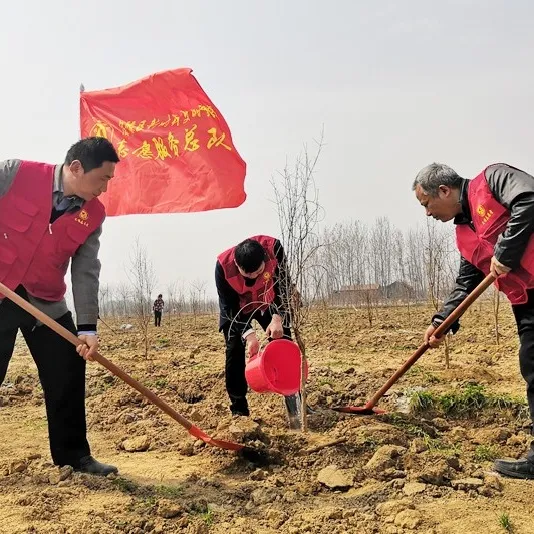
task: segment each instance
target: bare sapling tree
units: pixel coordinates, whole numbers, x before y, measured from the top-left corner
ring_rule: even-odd
[[[427,220],[427,229],[425,249],[426,268],[428,289],[428,295],[432,305],[436,312],[440,309],[443,295],[449,291],[453,277],[452,273],[454,269],[452,255],[453,248],[451,242],[451,234],[445,230],[439,229],[434,221]],[[451,335],[449,332],[445,337],[444,343],[445,361],[446,369],[450,368],[450,341]]]
[[[360,260],[360,264],[363,268],[363,279],[362,294],[370,329],[373,327],[373,319],[376,315],[378,319],[377,304],[372,291],[376,291],[377,284],[372,282],[376,280],[377,272],[377,266],[373,261],[373,251],[372,234],[365,233],[365,246],[362,252],[362,256]]]
[[[387,217],[378,217],[371,231],[370,240],[370,251],[373,263],[376,284],[380,286],[385,287],[392,282],[391,278],[393,270],[393,261],[394,229]]]
[[[321,335],[324,335],[329,331],[331,321],[329,296],[331,295],[326,291],[325,284],[328,272],[319,262],[316,267],[313,269],[310,275],[313,281],[313,293],[318,296],[315,300],[316,323],[318,330]]]
[[[205,310],[206,294],[206,281],[200,280],[196,280],[191,283],[190,292],[190,300],[191,310],[193,314],[195,325],[197,320],[197,316],[201,314]]]
[[[304,331],[315,296],[312,292],[319,286],[310,274],[320,246],[316,231],[322,211],[318,199],[318,190],[315,183],[314,174],[319,157],[323,147],[323,132],[316,144],[315,150],[311,154],[306,145],[290,169],[288,165],[271,180],[273,188],[280,229],[280,239],[286,254],[286,265],[279,266],[283,307],[289,311],[294,336],[302,355],[301,374],[301,430],[307,432],[306,373],[307,361]]]
[[[171,325],[172,321],[172,317],[174,313],[176,306],[176,300],[178,288],[178,282],[174,281],[168,284],[167,291],[167,309],[169,325]]]
[[[125,319],[129,318],[130,310],[130,301],[131,297],[132,289],[129,285],[122,281],[117,288],[118,297],[120,301],[121,306],[120,310],[120,314]]]
[[[100,317],[109,316],[109,308],[110,288],[108,284],[101,284],[99,288],[99,301]]]
[[[178,316],[178,321],[179,331],[182,332],[183,325],[180,319],[180,314],[186,313],[187,309],[186,295],[183,282],[179,282],[181,283],[177,286],[177,290],[174,299],[174,308],[173,313],[176,313]]]
[[[115,287],[111,287],[108,296],[110,300],[110,306],[109,313],[112,317],[116,317],[117,315],[117,296],[116,289]]]
[[[408,230],[405,236],[406,252],[406,268],[407,278],[409,283],[413,289],[412,297],[414,301],[419,301],[424,298],[426,290],[426,276],[424,256],[421,253],[421,243],[425,243],[425,236],[423,228],[419,227],[420,228]]]
[[[134,311],[135,319],[143,337],[145,354],[147,360],[149,356],[149,326],[153,318],[152,307],[152,295],[155,289],[157,281],[153,265],[148,256],[146,249],[141,245],[137,238],[131,257],[128,272],[132,286],[133,307]]]
[[[114,316],[114,308],[113,291],[108,284],[100,285],[99,292],[99,313],[98,318],[101,323],[109,330],[116,335],[116,332],[108,323],[104,318],[105,317],[107,319]]]
[[[406,307],[408,318],[411,322],[410,291],[409,287],[406,283],[406,268],[404,240],[404,236],[400,230],[394,228],[392,247],[394,263],[393,271],[393,279],[401,284],[399,292],[396,295],[392,292],[386,295],[387,299]]]
[[[374,300],[372,297],[371,290],[369,289],[365,289],[364,292],[364,300],[367,313],[368,323],[369,321],[369,327],[372,328],[373,326],[373,316]]]

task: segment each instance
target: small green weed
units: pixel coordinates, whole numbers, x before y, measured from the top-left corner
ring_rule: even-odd
[[[471,416],[487,408],[512,411],[519,418],[524,418],[527,414],[527,403],[522,399],[508,395],[498,394],[493,394],[486,391],[484,385],[474,384],[469,384],[461,388],[457,389],[438,395],[428,390],[415,392],[410,396],[410,407],[413,413],[436,410],[447,415],[458,415]]]
[[[432,410],[435,407],[437,399],[435,395],[431,392],[427,391],[417,391],[412,394],[410,398],[410,407],[413,412],[419,412]]]
[[[509,514],[506,512],[504,512],[500,514],[499,519],[499,524],[505,531],[510,533],[513,532],[513,528]]]
[[[490,445],[478,445],[475,450],[474,457],[478,462],[491,461],[497,458],[499,454],[497,450],[494,446]]]

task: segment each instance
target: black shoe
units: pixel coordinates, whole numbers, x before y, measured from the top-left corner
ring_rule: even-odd
[[[101,476],[106,476],[112,473],[117,474],[119,470],[114,466],[110,465],[101,463],[96,460],[91,456],[85,456],[80,459],[78,467],[75,467],[74,470],[75,471]]]
[[[233,398],[231,403],[230,410],[233,416],[244,416],[248,417],[250,414],[247,399],[243,397]]]
[[[534,464],[526,458],[522,458],[518,460],[505,460],[499,459],[495,461],[494,466],[495,471],[503,475],[514,478],[527,479],[534,479]]]

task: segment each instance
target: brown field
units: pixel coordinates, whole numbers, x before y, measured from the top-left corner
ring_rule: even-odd
[[[282,400],[276,396],[250,393],[251,419],[229,417],[223,377],[224,347],[215,316],[164,317],[162,329],[151,328],[151,358],[144,359],[141,337],[137,330],[112,332],[101,325],[102,353],[167,400],[169,404],[211,434],[247,440],[270,451],[270,465],[257,466],[231,452],[214,449],[192,439],[183,428],[97,364],[88,367],[87,396],[89,439],[96,459],[119,466],[119,478],[103,479],[57,470],[50,463],[42,393],[33,364],[22,341],[18,343],[5,384],[0,389],[0,532],[5,533],[227,533],[386,533],[461,534],[534,533],[534,483],[500,478],[490,472],[493,457],[520,457],[528,447],[523,384],[517,365],[517,338],[509,306],[501,307],[501,343],[496,346],[490,302],[470,309],[451,345],[451,367],[446,370],[442,348],[428,352],[379,405],[389,411],[383,416],[362,417],[338,414],[327,407],[345,403],[362,404],[419,345],[431,311],[423,308],[380,308],[371,329],[364,311],[338,309],[315,312],[306,333],[310,370],[308,388],[310,404],[316,409],[307,434],[287,430]],[[331,466],[338,476],[340,487],[329,488],[324,482],[324,468]],[[126,452],[131,438],[138,438],[146,452]],[[310,453],[305,450],[343,438],[347,441]],[[109,321],[116,328],[121,322]]]

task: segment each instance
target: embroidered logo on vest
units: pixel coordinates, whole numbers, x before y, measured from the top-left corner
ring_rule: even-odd
[[[82,209],[77,217],[75,217],[76,222],[83,225],[89,228],[89,224],[87,222],[89,215],[87,211]]]
[[[493,215],[494,211],[490,209],[488,210],[482,205],[478,205],[477,209],[477,213],[482,219],[482,225],[486,224]]]

